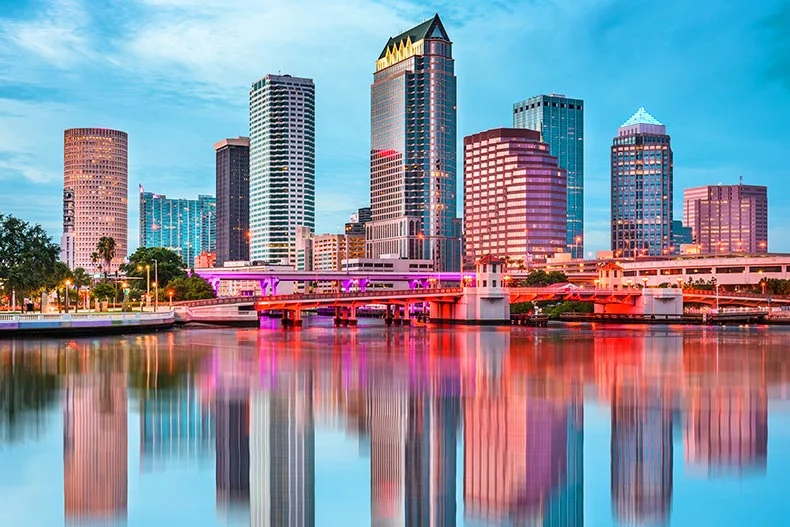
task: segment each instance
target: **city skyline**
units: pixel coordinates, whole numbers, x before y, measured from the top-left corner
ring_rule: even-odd
[[[293,8],[276,5],[250,13],[249,4],[218,6],[185,2],[131,2],[128,11],[104,14],[117,18],[118,34],[107,43],[97,13],[90,12],[82,1],[17,4],[0,21],[0,36],[10,57],[0,101],[0,113],[8,119],[0,156],[0,189],[8,196],[3,210],[43,224],[57,241],[60,234],[60,194],[54,185],[63,169],[59,154],[62,129],[84,125],[121,128],[131,134],[129,186],[161,179],[163,193],[173,194],[188,181],[194,193],[213,193],[213,145],[217,137],[246,134],[246,85],[268,71],[289,71],[313,78],[322,88],[316,105],[327,110],[317,123],[317,232],[330,232],[355,209],[366,204],[367,179],[369,56],[379,51],[381,38],[429,17],[438,9],[453,39],[459,84],[459,137],[508,123],[513,102],[537,93],[562,92],[586,100],[585,251],[604,249],[608,246],[607,169],[609,131],[634,107],[647,106],[671,127],[677,162],[674,186],[678,189],[744,178],[746,184],[773,185],[782,174],[778,147],[788,138],[780,117],[790,105],[790,77],[776,60],[785,45],[777,32],[790,17],[790,10],[769,2],[743,12],[738,1],[719,5],[711,20],[699,14],[680,20],[680,3],[669,2],[658,6],[582,5],[570,12],[563,4],[497,7],[480,12],[476,6],[429,6],[406,2],[399,11],[362,1],[348,6],[347,16],[331,18],[320,4],[304,19]],[[650,64],[633,64],[623,71],[620,40],[645,15],[659,23],[643,37],[642,49],[661,51]],[[783,195],[770,195],[772,250],[786,251],[787,214]],[[552,38],[549,53],[531,59],[529,83],[511,66],[516,47],[546,40]],[[230,26],[245,20],[239,35],[248,46],[232,58],[220,51],[231,45],[218,30],[205,39],[204,28]],[[332,33],[360,30],[359,43],[350,51],[325,45]],[[721,105],[749,97],[752,107],[736,128]],[[277,31],[264,36],[243,28],[260,18],[279,21]],[[298,20],[316,35],[299,43],[282,38]],[[660,82],[649,85],[633,82],[672,60]],[[206,51],[205,56],[171,44],[172,33]],[[176,151],[158,152],[154,145],[177,136],[180,144]],[[535,26],[517,28],[513,12],[530,14]],[[130,75],[127,64],[144,64],[146,76]],[[129,240],[137,240],[132,203]],[[180,19],[185,34],[174,33],[173,19]],[[718,40],[717,20],[730,29]],[[499,82],[487,85],[485,77],[496,73]],[[141,27],[132,24],[129,13],[137,14]],[[674,192],[675,211],[683,198]],[[716,142],[707,139],[728,129]],[[493,45],[478,47],[481,38]],[[92,83],[100,71],[102,83]],[[675,28],[668,42],[669,23]],[[595,44],[581,52],[589,39]]]

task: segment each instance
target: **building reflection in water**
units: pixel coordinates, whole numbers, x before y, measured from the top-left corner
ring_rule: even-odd
[[[683,450],[683,471],[704,476],[764,475],[767,467],[768,399],[788,385],[790,362],[785,351],[790,337],[746,338],[735,332],[663,329],[594,332],[476,329],[424,331],[420,329],[363,329],[344,331],[190,331],[126,340],[70,342],[66,354],[27,354],[25,376],[9,377],[18,350],[0,343],[0,367],[6,394],[19,392],[22,386],[39,386],[42,393],[26,410],[32,419],[47,406],[49,386],[61,385],[64,423],[64,501],[67,522],[124,520],[127,515],[127,390],[139,401],[141,467],[165,471],[177,463],[209,459],[214,448],[217,510],[221,519],[252,526],[313,526],[324,522],[316,519],[315,428],[341,429],[369,455],[371,524],[377,526],[454,526],[462,504],[465,525],[583,526],[584,522],[584,397],[611,410],[610,485],[612,520],[621,524],[669,524],[673,497],[673,432]],[[59,376],[41,384],[43,375]]]
[[[487,524],[512,525],[583,526],[583,411],[580,386],[561,382],[548,382],[515,373],[514,357],[509,357],[509,333],[490,333],[472,337],[476,339],[468,349],[476,358],[473,364],[475,381],[465,383],[472,389],[465,394],[464,463],[464,499],[466,514],[473,521],[483,521]]]
[[[127,456],[128,418],[126,373],[123,368],[122,349],[103,350],[89,349],[89,344],[83,344],[76,352],[85,354],[86,359],[97,363],[82,363],[78,371],[65,374],[63,402],[64,432],[64,494],[65,516],[68,523],[122,520],[127,516],[127,487],[128,467]],[[87,355],[90,351],[97,352],[97,355]]]

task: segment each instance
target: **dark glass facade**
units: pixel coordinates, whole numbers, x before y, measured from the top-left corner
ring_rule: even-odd
[[[456,141],[456,81],[451,43],[438,16],[390,40],[377,61],[371,93],[371,207],[372,221],[367,227],[367,256],[378,257],[384,254],[396,254],[404,258],[431,258],[439,271],[458,269],[459,235],[456,225],[457,196]]]
[[[216,161],[216,266],[220,267],[227,261],[249,261],[249,151],[249,138],[240,137],[221,141],[215,145]]]
[[[513,127],[535,130],[541,132],[541,140],[549,145],[549,152],[558,159],[559,167],[567,171],[567,206],[566,251],[571,253],[574,258],[582,258],[584,254],[583,236],[584,226],[584,100],[574,99],[552,94],[536,96],[513,105]]]
[[[673,193],[673,155],[665,126],[641,108],[628,121],[621,126],[611,148],[611,247],[615,255],[629,258],[639,256],[661,256],[670,252],[673,211],[672,197]]]

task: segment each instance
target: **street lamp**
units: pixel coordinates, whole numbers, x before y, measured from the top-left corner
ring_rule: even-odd
[[[158,260],[154,259],[153,259],[155,270],[154,287],[155,287],[154,310],[156,312],[158,308]]]
[[[597,290],[599,289],[600,281],[599,279],[595,279],[594,282],[596,291]]]
[[[169,308],[172,309],[172,305],[174,293],[174,292],[172,289],[168,291],[169,301]]]
[[[682,281],[683,281],[682,277],[677,277],[676,280],[678,284],[678,288],[681,289],[682,289]]]
[[[643,288],[647,288],[647,286],[648,278],[644,277],[642,279],[643,284]]]
[[[146,273],[146,304],[150,306],[150,265],[146,263],[145,267]],[[139,272],[144,268],[138,264],[137,269]]]
[[[71,281],[67,279],[65,282],[65,296],[66,312],[68,315],[69,311],[69,290],[71,283]]]

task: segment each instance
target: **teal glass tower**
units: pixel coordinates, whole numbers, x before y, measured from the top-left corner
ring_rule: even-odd
[[[539,131],[541,135],[541,141],[549,144],[549,153],[558,158],[559,167],[567,171],[567,214],[566,251],[571,253],[574,258],[582,258],[584,253],[584,101],[580,99],[573,99],[557,94],[535,96],[513,105],[513,128],[524,128]]]
[[[139,191],[139,247],[160,247],[169,249],[179,254],[185,266],[190,267],[194,266],[194,259],[202,252],[216,252],[216,200],[213,196],[199,195],[197,199],[170,199],[163,195],[146,192],[141,185]]]
[[[406,258],[430,258],[438,271],[459,270],[460,235],[457,218],[456,115],[456,81],[451,42],[439,17],[435,16],[401,34],[389,39],[377,60],[371,92],[371,222],[366,225],[366,255],[375,258],[386,254]]]

